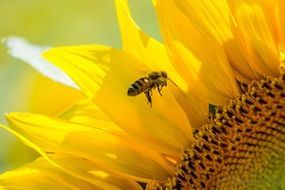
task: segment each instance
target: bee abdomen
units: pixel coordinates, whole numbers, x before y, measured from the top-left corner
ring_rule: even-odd
[[[128,93],[127,91],[128,96],[135,96],[143,92],[148,89],[149,89],[151,84],[149,79],[145,77],[146,78],[141,78],[137,80],[132,84],[130,86],[128,89]]]

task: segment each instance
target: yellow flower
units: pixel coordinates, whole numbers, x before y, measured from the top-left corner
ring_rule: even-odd
[[[131,18],[126,0],[116,0],[116,4],[123,42],[123,51],[100,45],[92,45],[54,48],[44,53],[46,58],[67,73],[87,97],[68,108],[56,117],[24,113],[11,113],[6,116],[11,128],[7,129],[41,154],[44,167],[37,167],[37,161],[28,166],[27,179],[35,169],[36,178],[29,178],[35,182],[44,175],[51,177],[62,176],[59,186],[64,184],[78,188],[82,184],[81,189],[99,187],[105,189],[140,189],[136,182],[147,183],[147,189],[284,189],[284,164],[285,114],[284,110],[285,98],[285,80],[284,69],[280,68],[284,43],[284,13],[281,9],[283,2],[278,0],[268,2],[260,0],[215,1],[155,0],[154,5],[157,11],[165,44],[164,45],[142,32]],[[166,71],[178,87],[171,84],[163,89],[163,97],[153,91],[153,108],[148,107],[144,96],[129,97],[126,93],[128,86],[141,77],[152,71]],[[206,119],[209,104],[216,105],[218,109]],[[113,178],[109,180],[98,178],[98,172]],[[0,181],[13,180],[14,176],[6,178],[4,174]],[[115,183],[116,179],[122,179],[123,186]],[[22,172],[21,168],[19,173],[15,170],[15,176]]]

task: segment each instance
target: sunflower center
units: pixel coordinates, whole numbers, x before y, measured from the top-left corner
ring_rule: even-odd
[[[231,101],[229,105],[218,109],[216,115],[207,122],[194,136],[194,143],[188,148],[183,151],[182,159],[176,166],[176,175],[168,180],[165,184],[159,184],[151,185],[153,189],[259,189],[263,188],[267,189],[271,189],[280,187],[281,178],[285,173],[285,137],[285,75],[283,72],[279,78],[268,77],[259,81],[254,81],[248,86],[240,97]]]

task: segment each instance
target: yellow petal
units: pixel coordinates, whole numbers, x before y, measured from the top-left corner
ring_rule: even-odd
[[[107,46],[99,45],[84,45],[82,46],[76,46],[53,48],[46,51],[43,55],[44,57],[63,70],[77,83],[82,91],[89,97],[93,98],[97,93],[100,89],[103,82],[108,77],[108,73],[113,72],[113,70],[117,69],[117,81],[119,82],[122,77],[122,79],[126,78],[130,79],[134,76],[141,76],[147,74],[149,70],[149,68],[136,59],[129,55],[123,52]],[[122,67],[121,71],[116,67]]]
[[[163,180],[167,179],[172,173],[172,170],[170,166],[158,153],[127,138],[122,138],[108,133],[102,132],[87,131],[85,132],[78,132],[70,133],[65,139],[62,146],[64,150],[71,154],[77,155],[92,161],[106,170],[119,176],[125,177],[130,179],[139,181],[146,182],[152,179]]]
[[[74,89],[55,82],[49,79],[38,74],[34,76],[34,75],[29,73],[29,77],[31,77],[30,81],[29,81],[32,86],[29,90],[31,94],[29,98],[28,108],[30,112],[43,113],[41,114],[55,115],[68,106],[72,104],[85,96],[79,91]],[[27,85],[22,86],[27,92]],[[27,80],[29,79],[24,79]]]
[[[236,39],[228,39],[230,40],[224,42],[224,48],[226,52],[228,58],[236,78],[240,81],[244,83],[250,83],[250,81],[257,79],[261,77],[262,76],[256,72],[252,67],[249,62],[252,61],[248,59],[247,55],[245,55],[243,46],[237,39],[239,35],[237,33],[236,35]]]
[[[53,166],[58,168],[68,174],[75,177],[100,187],[107,190],[127,189],[134,190],[141,189],[139,185],[134,182],[129,180],[123,179],[113,176],[111,176],[103,171],[101,166],[96,165],[95,163],[88,160],[84,158],[69,155],[65,155],[61,153],[54,154],[54,152],[50,154],[44,151],[43,147],[39,146],[32,142],[33,138],[29,139],[15,131],[5,126],[0,124],[0,127],[8,131],[20,139],[23,143],[37,151],[44,158]]]
[[[41,152],[66,152],[80,156],[86,157],[91,155],[93,159],[88,158],[102,167],[118,175],[144,181],[149,180],[153,177],[159,179],[166,179],[172,171],[170,165],[156,152],[148,148],[138,144],[129,138],[116,135],[98,129],[85,127],[56,119],[48,117],[29,114],[16,114],[14,113],[7,116],[10,125],[16,132],[27,138],[40,149]],[[115,155],[117,159],[113,160],[112,157],[108,157],[108,154]],[[78,133],[75,131],[86,131],[86,133]],[[55,160],[52,161],[58,164]]]
[[[17,132],[17,131],[5,126],[5,125],[0,124],[0,128],[2,128],[6,130],[7,131],[12,134],[20,140],[26,145],[29,147],[30,147],[40,154],[41,155],[46,159],[49,160],[49,159],[45,152],[38,146],[30,140],[28,139],[24,136]]]
[[[93,101],[89,99],[84,99],[75,103],[66,109],[57,116],[62,119],[67,120],[73,123],[89,126],[89,127],[97,129],[101,129],[108,132],[121,135],[126,135],[124,131],[117,125],[96,105],[95,105]]]
[[[73,79],[86,95],[94,98],[94,102],[119,126],[125,131],[139,141],[149,145],[164,153],[177,156],[182,148],[188,146],[192,139],[192,131],[186,115],[169,90],[170,89],[166,87],[161,98],[156,91],[153,94],[153,107],[151,108],[147,105],[145,96],[142,94],[135,97],[131,97],[127,96],[127,89],[134,81],[146,75],[150,71],[148,67],[129,55],[117,50],[108,47],[96,45],[89,46],[83,46],[59,48],[55,48],[50,50],[44,54],[45,57],[65,71]]]
[[[100,173],[97,169],[97,175],[93,175],[93,178],[97,178],[97,183],[93,184],[69,175],[58,168],[52,165],[43,158],[38,158],[38,159],[18,169],[0,175],[0,184],[9,189],[48,189],[74,189],[78,190],[83,189],[89,190],[98,189],[118,190],[121,189],[141,189],[139,185],[134,182],[120,179],[121,184],[115,181],[120,180],[102,172]],[[53,158],[59,162],[74,163],[76,159],[71,157],[54,155]],[[89,168],[91,172],[91,169],[96,172],[96,168]],[[83,166],[88,165],[83,162],[79,163],[84,165]],[[83,165],[78,165],[80,167]],[[78,164],[78,162],[75,163]]]
[[[232,24],[233,24],[234,33],[235,37],[241,45],[241,48],[243,56],[254,70],[259,74],[263,76],[271,75],[276,76],[279,74],[279,50],[277,40],[278,36],[276,26],[276,21],[274,18],[272,19],[275,9],[276,4],[272,1],[257,1],[253,0],[249,1],[241,0],[235,1],[228,1],[235,20]]]
[[[236,82],[222,47],[214,38],[207,34],[202,32],[195,28],[191,22],[177,7],[173,2],[158,0],[155,6],[156,7],[161,25],[161,29],[166,43],[174,62],[175,66],[185,81],[189,82],[190,91],[200,98],[207,102],[218,105],[226,104],[229,100],[237,96],[239,92]]]
[[[68,173],[72,174],[80,179],[81,179],[88,182],[107,190],[111,189],[132,190],[141,190],[142,188],[135,182],[134,181],[123,178],[116,177],[107,173],[103,170],[101,166],[97,165],[93,162],[85,158],[73,156],[74,155],[58,154],[53,154],[49,155],[50,159],[57,163],[62,168]]]
[[[187,84],[183,80],[178,74],[172,64],[168,56],[164,45],[153,38],[144,33],[136,24],[131,17],[127,0],[116,0],[116,5],[118,16],[121,32],[121,36],[124,50],[128,53],[135,57],[145,64],[152,70],[163,70],[168,73],[170,78],[175,79],[175,83],[184,91],[188,90]]]
[[[10,113],[5,115],[10,127],[17,132],[30,139],[34,143],[41,147],[47,151],[52,150],[59,148],[59,145],[63,140],[67,134],[73,131],[80,131],[93,129],[89,127],[81,125],[73,124],[67,121],[61,120],[54,118],[42,115],[33,114],[25,113]]]
[[[180,9],[197,29],[202,32],[208,34],[212,36],[223,45],[231,65],[236,78],[243,82],[247,82],[251,80],[259,77],[259,75],[248,65],[247,61],[242,54],[243,49],[237,42],[233,40],[233,34],[231,30],[231,13],[226,0],[218,0],[220,1],[210,0],[211,1],[203,0],[198,2],[189,0],[177,0],[179,1],[174,1]]]
[[[278,5],[279,11],[279,28],[280,32],[279,30],[280,35],[279,33],[280,43],[281,48],[284,52],[285,48],[285,26],[284,28],[285,24],[285,11],[284,13],[285,2],[283,0],[279,0],[278,3],[279,7]]]
[[[183,91],[178,88],[173,88],[172,90],[177,101],[181,106],[186,114],[191,124],[191,126],[193,129],[197,129],[203,125],[207,120],[209,112],[209,105],[207,102],[203,101],[195,95],[190,92],[186,93],[182,92]]]
[[[285,65],[284,66],[285,63],[285,51],[281,51],[280,56],[280,64],[283,68]]]
[[[6,190],[27,190],[25,189],[34,190],[39,190],[37,189],[47,190],[51,189],[58,190],[62,190],[75,189],[77,188],[72,188],[62,183],[56,179],[54,179],[48,176],[44,173],[37,170],[30,168],[24,167],[19,169],[8,172],[1,175],[0,176],[0,189]],[[85,187],[87,189],[91,189],[86,187]]]
[[[41,189],[46,190],[50,188],[51,187],[56,190],[59,189],[67,189],[59,182],[47,177],[47,176],[34,169],[28,168],[22,168],[18,170],[14,170],[0,175],[0,189],[18,190],[25,189]],[[46,158],[48,158],[45,154],[40,148],[30,141],[15,131],[1,124],[0,123],[0,127],[6,130],[17,137],[21,140],[28,146],[34,149]],[[35,183],[36,180],[39,183]]]
[[[179,88],[172,88],[172,92],[180,106],[182,107],[187,116],[190,121],[192,127],[197,128],[205,122],[206,116],[208,113],[208,103],[200,101],[198,98],[194,99],[192,94],[188,90],[188,86],[175,69],[168,56],[166,49],[164,45],[153,38],[144,33],[136,24],[132,18],[130,12],[127,0],[116,0],[116,5],[119,22],[120,26],[121,34],[122,41],[124,50],[132,55],[148,66],[152,70],[162,70],[166,71],[171,79],[175,81]],[[199,104],[200,108],[198,109],[189,109],[192,108],[197,108]]]
[[[226,0],[202,0],[198,1],[186,0],[176,0],[173,1],[176,5],[188,18],[195,27],[202,32],[207,33],[212,36],[219,41],[222,42],[232,38],[232,33],[230,29],[230,12]]]

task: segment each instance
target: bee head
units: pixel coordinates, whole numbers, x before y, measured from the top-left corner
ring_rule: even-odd
[[[161,76],[165,78],[168,78],[168,76],[166,72],[165,71],[161,71]]]
[[[161,71],[161,76],[166,79],[167,79],[172,82],[175,86],[177,86],[168,76],[168,75],[165,71]]]

